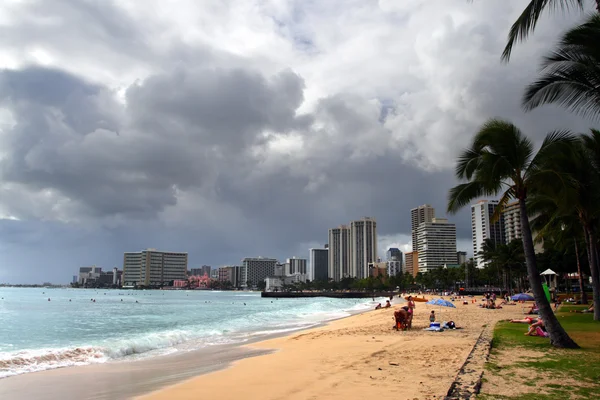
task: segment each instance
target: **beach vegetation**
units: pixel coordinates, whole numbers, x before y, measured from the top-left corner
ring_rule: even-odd
[[[491,355],[484,373],[485,380],[478,398],[485,399],[543,399],[600,398],[600,323],[594,320],[591,314],[572,313],[571,311],[582,311],[586,306],[561,306],[557,315],[566,330],[582,348],[575,350],[553,349],[545,338],[528,336],[523,335],[526,325],[501,322],[496,325],[493,338]]]
[[[536,153],[533,144],[512,122],[498,119],[491,119],[485,123],[475,135],[469,147],[459,156],[455,170],[456,176],[462,182],[449,191],[448,212],[454,213],[481,197],[500,196],[499,205],[496,210],[496,218],[510,200],[517,199],[520,212],[521,234],[529,284],[553,346],[568,348],[578,348],[577,344],[570,338],[557,319],[545,294],[537,264],[528,214],[527,205],[528,196],[550,182],[563,182],[562,175],[545,167],[554,157],[561,157],[568,152],[576,137],[566,131],[556,131],[548,134]]]

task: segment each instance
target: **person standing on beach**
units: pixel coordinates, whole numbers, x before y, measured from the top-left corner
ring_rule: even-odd
[[[414,301],[412,298],[412,296],[408,296],[407,301],[408,299],[408,325],[411,329],[412,325],[412,321],[414,314],[414,309],[416,306]]]

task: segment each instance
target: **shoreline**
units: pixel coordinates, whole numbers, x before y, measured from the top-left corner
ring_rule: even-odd
[[[371,310],[370,307],[363,310],[345,310],[349,315],[315,323],[311,326],[256,336],[240,342],[207,346],[203,348],[135,359],[122,358],[100,363],[55,368],[10,376],[0,379],[0,399],[15,400],[32,398],[43,399],[62,399],[67,398],[88,399],[119,399],[147,395],[197,377],[228,368],[236,362],[248,358],[268,354],[278,349],[257,349],[250,347],[256,344],[266,342],[322,327],[334,322],[356,316]],[[79,380],[85,383],[80,385],[72,383]]]

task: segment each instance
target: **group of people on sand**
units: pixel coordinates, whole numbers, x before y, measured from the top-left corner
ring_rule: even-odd
[[[390,308],[391,306],[390,300],[386,300],[386,302],[385,306],[381,306],[383,305],[381,303],[377,303],[379,304],[375,307],[375,311],[376,310],[384,308]]]

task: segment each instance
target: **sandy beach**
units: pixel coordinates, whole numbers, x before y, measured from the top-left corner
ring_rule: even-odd
[[[479,308],[477,304],[464,305],[457,300],[455,308],[444,308],[418,303],[412,331],[400,332],[393,330],[393,313],[400,305],[388,309],[376,310],[335,321],[327,325],[287,336],[253,344],[247,347],[259,350],[275,350],[270,353],[237,361],[229,368],[200,376],[140,397],[144,400],[178,400],[197,399],[203,396],[213,399],[251,399],[270,400],[390,398],[399,399],[435,399],[445,395],[484,327],[503,319],[520,318],[523,314],[521,306],[506,306],[498,311]],[[436,311],[438,321],[453,321],[463,329],[440,332],[423,331],[429,324],[429,314],[432,309]]]

